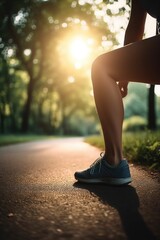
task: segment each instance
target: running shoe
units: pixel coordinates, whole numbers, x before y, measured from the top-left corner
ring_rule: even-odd
[[[83,171],[79,172],[75,172],[75,179],[79,181],[79,182],[90,183],[103,183],[111,185],[121,185],[128,184],[132,181],[128,163],[127,160],[122,160],[118,165],[114,166],[108,164],[103,153],[101,153],[99,158],[87,169]]]

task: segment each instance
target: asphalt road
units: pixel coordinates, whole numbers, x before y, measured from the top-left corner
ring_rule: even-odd
[[[129,186],[123,187],[114,187],[103,185],[77,184],[74,179],[74,172],[88,167],[100,154],[100,150],[89,145],[83,142],[82,138],[65,138],[54,140],[48,140],[9,146],[0,148],[0,240],[30,240],[34,239],[43,240],[65,240],[69,239],[82,240],[106,240],[110,239],[117,240],[125,239],[134,240],[143,240],[160,239],[160,185],[159,181],[142,169],[131,165],[131,171],[133,182]]]

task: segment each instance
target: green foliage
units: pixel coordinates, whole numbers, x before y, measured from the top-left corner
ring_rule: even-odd
[[[0,18],[1,22],[0,29],[0,103],[0,132],[19,132],[24,128],[37,133],[66,134],[92,134],[97,132],[97,117],[95,111],[95,106],[92,94],[92,87],[90,79],[90,69],[93,59],[102,52],[110,51],[112,47],[118,44],[116,36],[109,22],[116,16],[123,16],[125,10],[123,6],[113,12],[113,5],[119,1],[109,0],[100,2],[96,0],[93,5],[90,1],[66,0],[54,1],[50,0],[46,1],[39,0],[35,1],[25,0],[20,1],[0,0]],[[125,113],[125,118],[129,118],[134,115],[146,118],[147,114],[147,89],[145,84],[135,84],[129,83],[129,95],[124,99]],[[75,59],[71,58],[68,47],[73,37],[80,35],[87,41],[90,39],[94,40],[90,48],[89,57],[89,62],[84,62],[80,69],[75,68]],[[134,130],[143,128],[143,123],[138,119],[131,121],[131,119],[126,121],[127,126],[125,129]],[[128,9],[126,4],[126,9],[125,16]],[[156,109],[159,110],[158,104]]]
[[[84,141],[87,143],[88,143],[101,149],[102,150],[104,150],[104,141],[102,136],[98,135],[92,135],[94,136],[90,136],[86,137]]]
[[[97,129],[97,125],[95,124],[95,120],[94,116],[87,116],[87,113],[85,119],[84,116],[83,110],[79,111],[75,111],[77,112],[69,118],[68,121],[69,121],[67,125],[66,134],[71,135],[75,135],[84,136],[92,134],[97,132],[98,133]]]
[[[92,127],[96,122],[96,118],[94,112],[93,98],[90,93],[92,88],[90,81],[90,73],[88,73],[92,60],[101,52],[105,50],[101,44],[105,37],[112,44],[107,50],[110,50],[117,42],[115,35],[109,28],[108,24],[102,20],[102,17],[97,18],[95,13],[107,6],[109,1],[94,4],[94,6],[88,2],[82,4],[78,1],[67,0],[55,1],[50,0],[46,1],[32,1],[26,0],[18,1],[2,0],[0,3],[0,18],[1,22],[0,29],[0,82],[1,86],[0,93],[0,132],[18,132],[22,130],[26,130],[43,133],[61,133],[68,134],[68,128],[72,131],[79,126],[70,126],[79,121],[78,111],[82,112],[83,125],[88,125],[88,119],[93,118]],[[74,64],[74,60],[69,58],[68,45],[72,37],[79,35],[79,34],[88,38],[94,38],[94,43],[90,51],[90,61],[79,69],[75,69]],[[71,77],[75,80],[72,83],[67,80]],[[107,17],[111,16],[111,12]]]
[[[143,131],[143,132],[132,133],[126,132],[123,135],[123,153],[126,158],[131,162],[147,166],[151,169],[155,169],[160,170],[160,134],[159,130],[158,132]],[[91,137],[84,138],[86,142],[95,146],[101,149],[102,151],[104,148],[104,142],[102,136],[91,136]]]
[[[132,116],[132,117],[125,119],[123,123],[123,130],[126,131],[136,131],[145,130],[147,127],[146,119],[142,117],[138,116]]]
[[[145,84],[141,83],[129,83],[129,85],[128,94],[126,98],[124,98],[125,117],[125,118],[129,118],[134,115],[139,116],[146,118],[147,114],[147,106],[148,90]]]
[[[53,138],[53,136],[48,136],[32,135],[0,135],[0,146],[4,146],[12,144],[24,143],[25,142],[36,141],[48,139]]]
[[[147,132],[133,133],[125,133],[123,137],[123,144],[124,154],[130,161],[130,159],[134,162],[148,166],[151,168],[153,168],[160,169],[160,137],[159,132],[153,132],[145,131]]]

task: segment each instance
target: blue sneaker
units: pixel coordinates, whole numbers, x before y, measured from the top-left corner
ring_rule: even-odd
[[[100,154],[100,158],[99,158],[86,170],[79,172],[75,172],[75,179],[79,181],[79,182],[90,183],[105,183],[111,185],[121,185],[128,184],[132,181],[130,173],[129,166],[127,160],[122,160],[119,164],[118,166],[113,166],[109,165],[105,159],[105,158],[104,154]]]

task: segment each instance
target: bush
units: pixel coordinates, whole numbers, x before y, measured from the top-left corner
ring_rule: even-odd
[[[90,136],[85,138],[85,142],[89,143],[90,144],[101,149],[102,151],[104,148],[104,142],[102,137],[98,135],[93,135],[95,136]]]
[[[133,133],[125,133],[123,137],[123,149],[124,155],[127,159],[137,163],[140,164],[148,166],[153,169],[160,169],[160,138],[158,133],[156,131],[155,133],[153,132],[145,131],[147,132]]]
[[[138,116],[133,116],[129,118],[124,120],[123,125],[123,130],[126,131],[136,131],[145,130],[147,128],[147,124],[145,118]]]
[[[130,161],[139,164],[147,166],[152,169],[156,169],[160,170],[160,136],[159,132],[143,131],[134,133],[125,132],[123,135],[123,153],[126,158]],[[104,149],[104,142],[102,136],[93,136],[85,139],[86,142],[99,148],[102,150]]]

